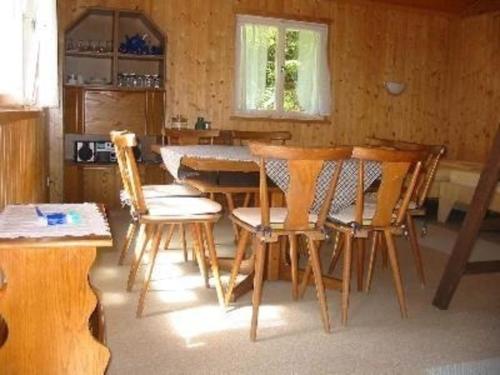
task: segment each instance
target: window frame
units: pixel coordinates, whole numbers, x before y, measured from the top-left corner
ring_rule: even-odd
[[[303,122],[329,122],[329,119],[334,110],[333,91],[333,81],[331,65],[331,20],[327,19],[304,17],[286,17],[273,15],[251,14],[236,14],[235,23],[235,60],[234,71],[235,79],[233,101],[233,118],[262,119],[268,119],[278,121],[284,121],[289,120]],[[295,28],[299,29],[319,31],[326,37],[326,49],[327,59],[326,63],[329,74],[330,82],[330,100],[328,114],[323,115],[319,114],[314,115],[295,111],[284,111],[284,79],[285,75],[283,69],[278,67],[283,67],[285,63],[285,51],[286,29]],[[241,37],[241,25],[245,23],[250,23],[258,25],[266,25],[276,27],[278,30],[277,36],[276,57],[276,110],[241,110],[239,104],[242,80],[240,77],[241,55],[241,50],[242,46],[238,44]]]

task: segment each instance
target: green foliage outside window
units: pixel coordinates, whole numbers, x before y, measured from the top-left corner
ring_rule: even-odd
[[[298,58],[298,47],[299,31],[287,30],[285,44],[285,64],[282,68],[284,71],[284,90],[283,107],[286,112],[299,112],[303,111],[299,103],[296,89],[298,77],[298,69],[299,65]],[[276,77],[277,73],[276,59],[277,45],[277,34],[274,30],[270,30],[266,72],[266,88],[262,100],[257,107],[266,110],[271,110],[275,108]]]

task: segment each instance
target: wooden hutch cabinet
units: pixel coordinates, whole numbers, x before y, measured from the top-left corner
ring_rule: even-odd
[[[165,120],[165,58],[166,38],[157,26],[145,15],[139,12],[94,8],[89,8],[65,31],[63,113],[65,150],[64,155],[64,201],[69,202],[99,202],[115,208],[119,205],[119,192],[121,188],[121,180],[116,163],[77,162],[74,157],[74,145],[76,141],[109,141],[110,130],[126,129],[137,134],[142,144],[142,160],[139,164],[144,184],[165,183],[167,179],[165,171],[161,168],[157,157],[150,152],[149,145],[159,141]]]

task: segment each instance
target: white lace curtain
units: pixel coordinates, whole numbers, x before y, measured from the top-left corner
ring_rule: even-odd
[[[296,86],[297,96],[302,115],[315,116],[325,116],[330,114],[332,101],[331,94],[330,71],[328,65],[328,29],[327,25],[262,17],[240,15],[237,19],[236,42],[236,92],[235,99],[237,112],[244,114],[251,114],[259,111],[263,112],[261,104],[263,94],[266,89],[266,65],[268,61],[268,52],[273,32],[278,35],[276,57],[278,66],[284,66],[284,40],[286,31],[298,31],[297,47],[298,51],[298,64]],[[283,95],[282,79],[277,79],[275,95]],[[283,108],[274,108],[283,115]],[[274,103],[279,102],[276,98],[270,98],[275,100]],[[282,73],[277,71],[277,77]]]
[[[56,106],[58,102],[57,15],[56,0],[0,0],[0,32],[2,36],[2,57],[0,61],[0,94],[17,104],[29,106],[42,107]]]

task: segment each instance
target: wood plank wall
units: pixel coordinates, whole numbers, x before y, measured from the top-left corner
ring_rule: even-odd
[[[46,180],[48,163],[46,158],[47,146],[43,116],[41,112],[0,112],[0,211],[8,204],[39,202],[47,202],[47,195]]]
[[[500,126],[500,13],[496,13],[464,18],[452,25],[454,38],[451,48],[452,63],[450,89],[450,140],[453,145],[453,154],[458,158],[467,160],[480,161],[485,161],[496,133],[496,129]]]
[[[152,17],[168,36],[167,86],[167,118],[179,113],[187,116],[193,125],[197,115],[212,120],[213,126],[222,129],[265,130],[272,129],[292,131],[294,143],[302,145],[327,145],[361,143],[365,137],[370,135],[422,142],[445,143],[449,149],[449,157],[480,161],[484,156],[477,152],[464,152],[464,147],[474,149],[476,145],[462,141],[467,133],[462,127],[457,114],[450,114],[452,105],[460,102],[459,98],[450,98],[450,92],[456,88],[458,78],[453,75],[462,70],[456,64],[469,63],[455,60],[461,51],[476,55],[475,46],[464,39],[466,32],[479,37],[480,31],[466,27],[467,19],[463,21],[457,16],[359,0],[165,0],[59,0],[60,28],[63,29],[88,6],[104,6],[118,8],[143,10]],[[281,16],[322,18],[331,20],[331,64],[334,92],[333,105],[334,111],[328,123],[274,122],[238,119],[232,118],[234,70],[234,42],[235,14],[255,12]],[[383,87],[383,81],[396,80],[406,82],[408,88],[401,96],[395,97],[388,94]],[[61,143],[62,127],[60,114],[55,114],[51,132],[55,144],[52,153],[62,149]],[[484,108],[487,104],[476,98],[469,105]],[[451,49],[450,45],[458,45],[467,42],[467,49]],[[493,124],[484,124],[490,134]],[[464,37],[456,37],[460,30],[464,32]],[[478,60],[485,53],[478,51]],[[459,84],[465,91],[468,84]],[[56,181],[62,181],[60,177],[52,176]]]

